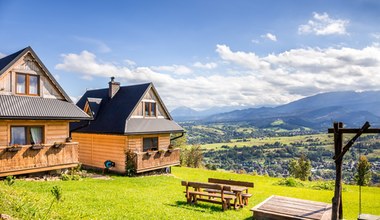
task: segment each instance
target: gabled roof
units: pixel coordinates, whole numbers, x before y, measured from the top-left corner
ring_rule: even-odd
[[[84,108],[87,102],[90,106],[91,110],[94,111],[91,107],[91,102],[87,101],[101,100],[100,106],[93,107],[98,108],[97,113],[94,117],[94,120],[88,123],[84,121],[77,123],[71,123],[71,131],[90,133],[130,134],[135,133],[160,133],[181,132],[184,130],[173,121],[168,111],[166,112],[170,119],[145,119],[145,118],[137,120],[131,117],[134,111],[142,100],[146,93],[151,89],[156,92],[157,96],[165,111],[167,111],[156,91],[151,83],[147,83],[145,84],[126,86],[122,86],[112,98],[109,97],[108,88],[106,89],[91,90],[86,92],[77,103],[78,107],[82,109]]]
[[[91,118],[88,115],[72,103],[65,101],[56,99],[52,99],[37,97],[22,96],[6,95],[0,95],[0,119],[27,119],[40,120],[44,119],[65,120],[87,120]]]
[[[23,56],[28,53],[30,53],[32,57],[34,57],[35,58],[37,62],[45,73],[48,78],[54,85],[65,99],[67,101],[72,103],[72,101],[68,95],[67,95],[63,89],[58,83],[53,76],[45,66],[30,46],[27,47],[10,55],[9,55],[0,59],[0,76],[16,62]]]
[[[100,98],[87,98],[87,102],[91,111],[93,118],[95,119],[98,113],[98,109],[99,110],[102,99]]]

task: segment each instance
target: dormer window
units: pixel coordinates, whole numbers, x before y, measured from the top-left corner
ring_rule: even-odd
[[[145,102],[145,117],[156,117],[156,103],[152,102]]]
[[[35,95],[35,96],[39,95],[39,76],[35,75],[19,73],[16,73],[16,94],[27,95]]]

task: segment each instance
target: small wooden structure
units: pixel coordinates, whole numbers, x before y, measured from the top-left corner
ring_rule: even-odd
[[[255,220],[289,220],[293,219],[304,220],[329,220],[331,216],[331,204],[324,203],[298,199],[273,195],[250,210],[253,211],[253,216]]]
[[[337,122],[333,124],[333,128],[328,129],[328,133],[334,133],[334,144],[335,154],[333,158],[335,160],[336,168],[336,172],[335,187],[334,196],[332,200],[332,213],[331,218],[332,220],[343,219],[342,194],[342,159],[345,154],[360,136],[364,133],[380,133],[380,128],[369,128],[370,126],[369,122],[367,122],[359,129],[355,129],[343,128],[343,122]],[[346,144],[343,148],[343,134],[357,134]]]

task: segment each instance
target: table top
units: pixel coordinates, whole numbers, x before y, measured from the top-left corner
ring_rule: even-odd
[[[326,219],[331,219],[331,204],[306,200],[299,199],[280,196],[272,196],[250,210],[254,212],[255,217],[260,216],[270,217],[276,219],[280,217],[279,219],[311,219],[315,220]]]

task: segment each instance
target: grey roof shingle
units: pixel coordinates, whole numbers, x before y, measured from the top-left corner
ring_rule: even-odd
[[[69,102],[61,100],[38,97],[21,96],[7,95],[0,95],[0,119],[33,119],[37,120],[48,119],[85,120],[91,119],[88,115],[75,105]]]
[[[182,132],[184,131],[182,127],[181,127],[175,122],[171,120],[165,119],[157,119],[137,118],[132,118],[127,121],[125,130],[125,134],[134,134],[145,133],[143,134],[152,133],[165,133],[178,132]]]

